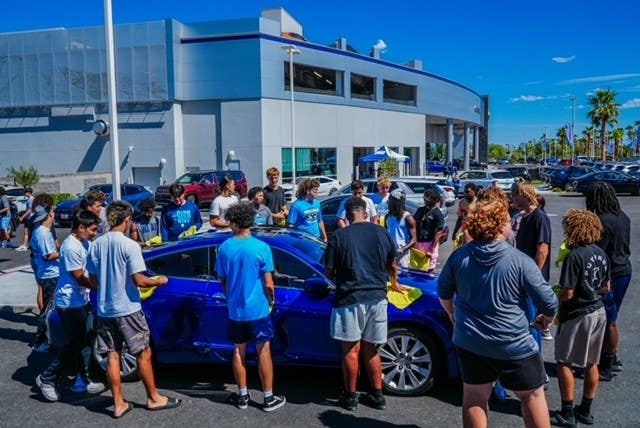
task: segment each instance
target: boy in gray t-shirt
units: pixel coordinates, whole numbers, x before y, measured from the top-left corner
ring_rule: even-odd
[[[141,308],[139,288],[146,288],[166,285],[168,280],[164,275],[151,278],[144,275],[146,268],[140,246],[126,236],[132,224],[133,208],[129,203],[122,201],[115,201],[108,206],[107,213],[110,228],[109,232],[95,240],[89,252],[87,267],[92,282],[98,287],[98,321],[97,330],[99,347],[108,352],[107,376],[114,400],[114,418],[120,418],[133,409],[133,405],[124,400],[121,387],[120,364],[123,346],[126,342],[129,353],[136,356],[139,372],[147,392],[147,410],[159,410],[179,407],[181,400],[160,395],[156,387],[151,363],[152,353],[149,344],[150,331]]]
[[[256,210],[256,216],[254,222],[254,226],[270,226],[274,224],[272,212],[264,203],[265,197],[264,189],[260,187],[254,187],[249,190],[248,194],[248,198],[251,203],[252,207]]]

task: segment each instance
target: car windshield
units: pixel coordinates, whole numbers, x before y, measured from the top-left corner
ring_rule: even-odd
[[[6,190],[6,194],[7,196],[16,197],[20,197],[25,195],[24,189],[18,188],[14,189],[8,189]]]
[[[506,171],[500,171],[496,172],[493,172],[492,174],[493,178],[498,179],[504,179],[513,178],[512,174],[510,172]]]
[[[177,183],[183,184],[187,184],[196,183],[200,182],[203,177],[205,173],[204,172],[201,172],[197,173],[188,173],[181,176],[177,181]]]
[[[283,241],[287,246],[292,247],[304,254],[311,260],[317,263],[323,264],[323,257],[326,246],[324,242],[317,240],[295,236],[282,235],[277,239]]]

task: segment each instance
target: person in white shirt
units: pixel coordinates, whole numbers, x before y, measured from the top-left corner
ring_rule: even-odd
[[[372,200],[365,195],[365,184],[360,180],[356,180],[351,183],[351,188],[353,196],[364,200],[367,206],[367,215],[370,222],[377,224],[378,222],[378,214],[375,205]],[[339,228],[344,228],[349,224],[346,213],[345,205],[349,198],[345,198],[341,204],[337,212],[338,224]]]
[[[225,217],[226,210],[232,205],[239,203],[238,197],[235,194],[235,184],[233,179],[225,177],[219,183],[218,192],[219,190],[220,195],[214,199],[210,207],[210,225],[217,231],[226,231],[230,230],[230,226]]]

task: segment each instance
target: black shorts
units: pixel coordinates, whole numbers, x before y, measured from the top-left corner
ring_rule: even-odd
[[[259,345],[266,343],[272,340],[274,336],[271,316],[269,315],[266,317],[258,320],[250,321],[236,321],[229,319],[228,322],[228,335],[231,342],[235,344],[243,344],[249,342]]]
[[[98,317],[97,329],[98,343],[98,347],[104,351],[112,351],[121,352],[125,343],[130,354],[137,355],[149,347],[150,339],[150,331],[144,314],[141,310],[132,314],[126,316],[110,318]]]
[[[522,391],[535,390],[544,384],[546,380],[546,375],[542,358],[540,353],[536,353],[532,356],[516,360],[499,360],[481,356],[456,346],[463,382],[472,385],[478,385],[491,383],[499,379],[502,385],[507,389],[515,391]]]

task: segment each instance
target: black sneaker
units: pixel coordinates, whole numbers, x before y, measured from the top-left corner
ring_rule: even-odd
[[[551,424],[555,426],[563,427],[576,428],[577,424],[574,416],[568,417],[563,417],[560,411],[558,411],[552,414],[551,420]]]
[[[343,392],[338,400],[338,404],[345,409],[351,411],[356,411],[358,404],[358,397],[357,393],[351,393]]]
[[[247,409],[250,400],[250,396],[251,395],[247,394],[242,395],[238,394],[237,393],[235,403],[237,408],[240,409]]]
[[[283,396],[279,396],[273,395],[269,397],[264,399],[263,411],[267,412],[271,412],[278,409],[283,406],[284,406],[286,402],[286,398]]]
[[[591,413],[587,412],[584,412],[580,406],[576,406],[575,408],[574,406],[574,415],[576,420],[584,424],[589,425],[593,425],[594,423],[594,419]]]
[[[375,394],[368,393],[364,398],[365,404],[376,409],[381,410],[386,410],[386,400],[383,394]]]

